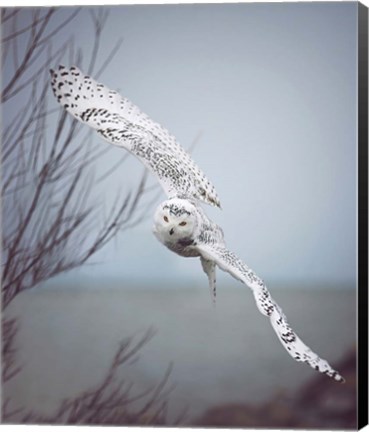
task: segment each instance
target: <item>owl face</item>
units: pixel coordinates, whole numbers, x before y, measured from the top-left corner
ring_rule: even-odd
[[[191,238],[197,225],[196,208],[186,200],[175,198],[176,199],[171,199],[164,202],[157,208],[154,219],[154,234],[164,243],[176,243],[178,240]]]

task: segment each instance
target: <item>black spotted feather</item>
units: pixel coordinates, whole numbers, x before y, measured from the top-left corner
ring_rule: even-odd
[[[234,254],[226,248],[224,242],[214,241],[208,241],[204,242],[200,235],[197,240],[197,248],[203,259],[215,262],[222,270],[227,272],[251,288],[259,311],[270,319],[273,328],[282,344],[289,354],[297,361],[306,363],[316,370],[329,376],[339,382],[344,382],[343,377],[329,365],[327,361],[321,358],[306,345],[302,341],[292,329],[289,324],[286,317],[278,305],[271,296],[263,281]]]
[[[97,82],[92,78],[83,74],[78,68],[73,66],[69,68],[60,65],[57,71],[51,70],[51,83],[54,94],[58,102],[77,119],[93,128],[105,139],[111,143],[125,148],[141,160],[147,168],[156,175],[168,197],[180,197],[198,200],[215,206],[220,207],[220,202],[214,187],[196,165],[189,155],[169,132],[157,123],[153,121],[136,106],[126,98],[122,98],[118,93]]]

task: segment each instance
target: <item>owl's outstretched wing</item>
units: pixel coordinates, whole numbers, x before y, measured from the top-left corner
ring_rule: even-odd
[[[139,158],[147,168],[157,176],[159,181],[169,198],[178,197],[198,200],[216,206],[220,207],[220,203],[214,187],[207,179],[188,154],[168,131],[153,121],[136,106],[127,99],[122,97],[116,92],[97,82],[89,76],[85,76],[78,68],[73,66],[69,68],[60,65],[57,71],[50,70],[52,87],[55,96],[60,104],[77,119],[93,128],[104,138],[111,143],[123,147]]]
[[[207,260],[213,260],[222,270],[227,272],[251,288],[255,298],[257,306],[262,314],[269,317],[272,325],[279,339],[284,347],[295,360],[306,363],[316,370],[327,375],[340,382],[344,382],[343,377],[329,365],[327,361],[321,358],[308,347],[301,340],[292,329],[288,323],[286,317],[279,306],[272,298],[263,281],[234,254],[222,246],[207,244],[201,244],[197,246],[201,256]]]

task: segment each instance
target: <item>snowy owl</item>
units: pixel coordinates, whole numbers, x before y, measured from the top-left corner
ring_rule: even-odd
[[[271,324],[280,341],[289,354],[297,361],[306,363],[316,370],[327,375],[340,382],[344,382],[343,377],[326,362],[305,345],[292,329],[281,309],[272,298],[263,281],[234,254],[226,247],[222,229],[207,217],[200,205],[201,202],[220,207],[220,202],[214,187],[197,166],[189,155],[165,129],[153,121],[130,101],[84,74],[76,67],[67,68],[60,65],[57,71],[51,70],[53,92],[59,103],[78,120],[97,130],[98,134],[111,143],[124,148],[140,159],[143,163],[158,179],[169,199],[159,205],[155,213],[153,232],[157,239],[170,250],[184,257],[199,257],[204,271],[207,275],[213,299],[216,291],[216,266],[251,288],[259,311],[270,319]]]

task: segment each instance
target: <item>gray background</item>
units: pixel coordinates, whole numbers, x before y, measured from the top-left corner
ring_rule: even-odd
[[[355,284],[356,260],[356,53],[356,5],[347,3],[324,4],[277,4],[131,6],[112,8],[109,30],[104,43],[111,46],[117,35],[124,35],[124,46],[100,81],[119,89],[153,118],[169,129],[185,147],[189,146],[201,131],[201,137],[193,153],[194,159],[216,186],[224,211],[206,210],[223,227],[229,247],[267,280],[283,282],[294,281],[312,283]],[[147,221],[104,250],[100,257],[106,264],[87,271],[111,276],[136,279],[143,266],[147,275],[170,279],[203,278],[197,261],[181,259],[161,247],[149,233],[152,221],[150,216]],[[123,186],[133,184],[133,178],[143,168],[133,159],[111,181],[111,188],[103,191],[106,200],[116,191],[117,180]],[[110,155],[113,161],[120,149],[115,149]]]
[[[187,149],[201,132],[192,156],[216,187],[224,210],[205,207],[206,212],[224,228],[228,246],[262,277],[301,338],[334,366],[355,343],[356,228],[357,84],[356,3],[333,3],[133,6],[113,7],[101,47],[106,54],[121,35],[125,39],[122,48],[99,80],[134,101],[141,109],[170,130]],[[153,341],[143,349],[138,363],[125,368],[124,377],[139,389],[159,382],[170,360],[175,364],[170,380],[178,385],[170,400],[170,415],[186,406],[194,417],[213,405],[230,402],[258,404],[279,392],[294,391],[317,373],[291,359],[281,346],[268,322],[258,311],[250,292],[227,274],[219,274],[217,307],[211,305],[206,278],[197,259],[184,259],[165,249],[151,234],[152,215],[162,193],[142,224],[116,238],[84,267],[17,297],[6,313],[19,318],[18,359],[24,368],[5,391],[19,404],[45,413],[56,409],[61,400],[99,384],[121,338],[140,334],[152,325],[158,332]],[[103,187],[96,185],[94,201],[108,207],[118,192],[134,187],[144,168],[132,156]],[[73,32],[87,59],[92,48],[89,9],[83,9],[77,19],[60,34],[60,44]],[[113,164],[125,151],[115,147],[96,164],[96,178]],[[50,107],[57,107],[50,90]],[[104,219],[102,209],[95,226]],[[109,145],[96,137],[103,147]]]
[[[124,37],[123,46],[99,81],[120,91],[154,119],[170,130],[186,149],[199,137],[192,156],[215,185],[222,202],[223,212],[205,206],[207,213],[223,227],[229,248],[233,250],[261,276],[272,283],[354,285],[356,278],[356,163],[357,148],[356,125],[356,23],[357,9],[355,3],[163,5],[110,7],[110,17],[101,43],[101,53],[108,53],[119,37]],[[182,259],[164,249],[151,234],[152,216],[156,205],[165,197],[163,193],[149,211],[146,221],[118,238],[92,259],[94,264],[73,273],[73,278],[88,276],[136,281],[141,277],[158,278],[172,282],[178,280],[205,281],[197,261]],[[143,168],[132,156],[101,190],[96,186],[95,201],[108,207],[118,193],[135,186]],[[91,36],[92,26],[88,7],[84,8],[77,18],[59,36],[60,43],[73,32],[86,58],[92,49]],[[104,173],[125,151],[113,147],[107,156],[96,163],[96,177]],[[50,107],[57,106],[50,92]],[[96,136],[102,147],[109,145]],[[71,8],[64,8],[65,17],[70,13]]]

